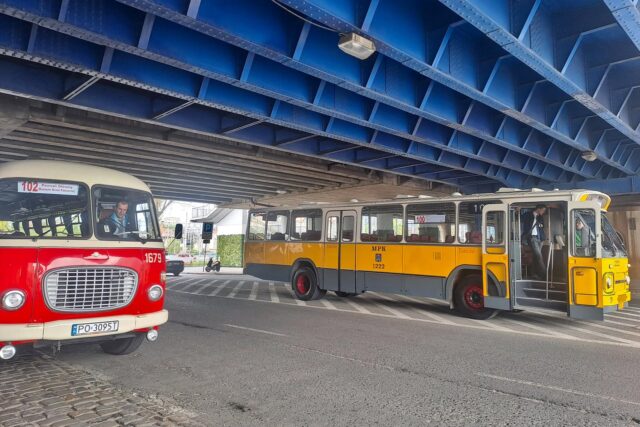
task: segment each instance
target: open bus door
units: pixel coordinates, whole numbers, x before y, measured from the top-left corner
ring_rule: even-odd
[[[603,297],[603,288],[604,284],[600,273],[601,269],[602,253],[601,207],[596,201],[568,202],[569,233],[568,233],[570,252],[569,260],[568,315],[573,318],[589,320],[604,320]],[[576,223],[579,219],[588,228],[589,238],[580,237],[580,248],[576,240]],[[588,244],[582,245],[588,239]]]
[[[484,306],[488,308],[507,310],[511,310],[508,242],[508,204],[488,204],[483,207],[482,214],[482,268],[483,284]],[[497,283],[499,289],[490,291],[491,282]]]

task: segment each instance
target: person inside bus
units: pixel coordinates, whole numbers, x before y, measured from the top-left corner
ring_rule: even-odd
[[[591,233],[589,227],[585,224],[581,218],[577,218],[575,222],[575,229],[574,233],[575,245],[575,249],[576,255],[583,256],[590,256],[591,248]]]
[[[546,240],[544,226],[544,220],[543,216],[546,211],[546,205],[539,204],[531,211],[525,213],[522,217],[523,230],[522,237],[522,241],[529,245],[533,256],[532,259],[531,271],[533,272],[532,277],[536,280],[546,280],[546,268],[543,261],[541,249],[542,243]]]
[[[112,214],[101,220],[98,225],[98,229],[100,234],[112,236],[119,236],[126,235],[125,233],[131,230],[127,215],[128,207],[128,202],[124,200],[118,201]]]

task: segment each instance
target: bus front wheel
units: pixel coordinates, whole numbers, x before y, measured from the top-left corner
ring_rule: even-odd
[[[463,316],[478,319],[485,320],[490,318],[497,314],[495,310],[484,307],[484,301],[482,281],[481,276],[476,275],[472,275],[464,278],[455,286],[453,298],[455,310]]]
[[[102,342],[100,345],[103,351],[108,354],[115,355],[126,355],[132,353],[137,350],[145,339],[145,334],[139,333],[134,337],[115,339],[116,340]]]
[[[306,266],[303,266],[297,269],[292,279],[292,287],[297,298],[301,300],[306,301],[322,298],[326,294],[326,290],[320,289],[318,285],[315,273],[312,269]]]

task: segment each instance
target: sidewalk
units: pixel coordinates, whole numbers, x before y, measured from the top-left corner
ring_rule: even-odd
[[[239,275],[243,274],[242,267],[222,267],[218,274],[235,275]],[[193,267],[189,266],[185,266],[183,273],[192,274],[212,274],[205,271],[203,266],[199,266]]]

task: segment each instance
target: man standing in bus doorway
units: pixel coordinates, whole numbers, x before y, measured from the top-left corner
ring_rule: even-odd
[[[546,280],[546,268],[543,260],[541,251],[542,243],[546,240],[544,228],[544,221],[543,216],[546,211],[546,205],[539,204],[531,211],[524,214],[522,218],[523,228],[522,241],[528,244],[532,251],[533,257],[531,268],[533,273],[532,277],[536,280]]]

